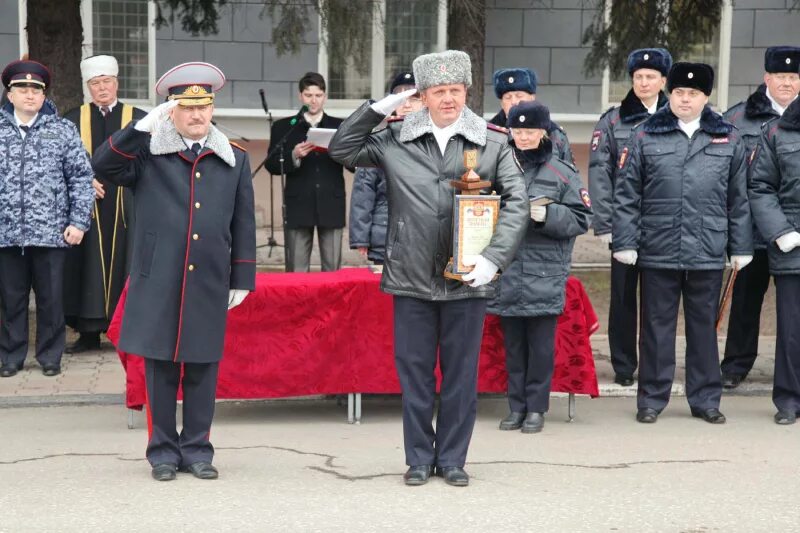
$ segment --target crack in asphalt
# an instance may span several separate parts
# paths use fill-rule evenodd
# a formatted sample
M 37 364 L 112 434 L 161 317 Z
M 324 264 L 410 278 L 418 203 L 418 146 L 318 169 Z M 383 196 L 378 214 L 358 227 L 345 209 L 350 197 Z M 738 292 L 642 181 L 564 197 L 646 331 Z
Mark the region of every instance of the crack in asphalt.
M 687 460 L 662 460 L 638 461 L 597 465 L 574 463 L 564 463 L 540 461 L 512 460 L 484 461 L 471 462 L 467 466 L 488 465 L 520 465 L 543 466 L 586 469 L 591 470 L 615 470 L 632 468 L 637 466 L 654 465 L 727 463 L 731 461 L 719 459 L 689 459 Z M 287 447 L 264 445 L 254 445 L 250 446 L 240 446 L 218 447 L 217 450 L 229 450 L 233 451 L 252 450 L 272 450 L 286 452 L 298 455 L 316 457 L 325 460 L 324 467 L 318 466 L 306 466 L 305 468 L 335 477 L 337 479 L 351 482 L 372 480 L 384 477 L 392 477 L 401 476 L 403 472 L 389 472 L 373 474 L 355 475 L 349 475 L 336 470 L 343 468 L 334 464 L 337 457 L 330 454 L 308 451 Z M 0 461 L 0 466 L 2 466 L 60 458 L 110 457 L 122 461 L 146 461 L 146 458 L 131 458 L 125 457 L 118 453 L 85 453 L 67 452 L 59 454 L 50 454 L 13 460 Z

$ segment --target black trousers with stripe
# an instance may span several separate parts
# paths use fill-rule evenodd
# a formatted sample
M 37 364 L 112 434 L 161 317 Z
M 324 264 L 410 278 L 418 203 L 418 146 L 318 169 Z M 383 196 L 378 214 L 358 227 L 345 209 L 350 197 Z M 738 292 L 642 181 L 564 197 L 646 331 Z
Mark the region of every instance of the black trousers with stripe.
M 406 462 L 409 466 L 430 465 L 463 467 L 476 420 L 478 363 L 487 299 L 474 298 L 452 301 L 430 301 L 409 297 L 394 296 L 394 328 L 395 360 L 402 391 L 403 427 Z M 442 378 L 439 407 L 435 431 L 432 423 L 436 392 L 436 379 L 434 373 L 437 362 L 437 351 Z
M 536 317 L 501 317 L 506 355 L 506 366 L 508 373 L 508 399 L 511 412 L 527 413 L 534 412 L 543 413 L 549 411 L 549 399 L 554 368 L 555 346 L 555 338 L 558 316 L 538 316 Z
M 775 275 L 776 291 L 777 325 L 776 348 L 773 391 L 773 402 L 778 410 L 800 414 L 800 329 L 796 323 L 800 315 L 800 275 Z
M 0 362 L 5 365 L 20 366 L 24 363 L 28 350 L 29 328 L 28 313 L 30 290 L 34 290 L 36 306 L 36 359 L 43 366 L 60 365 L 65 345 L 65 325 L 63 307 L 63 272 L 66 253 L 66 248 L 27 247 L 23 249 L 19 247 L 8 247 L 0 249 Z
M 641 291 L 642 321 L 641 319 L 638 408 L 652 408 L 660 412 L 664 409 L 669 401 L 676 363 L 675 347 L 678 312 L 681 296 L 683 300 L 686 336 L 686 394 L 689 405 L 698 409 L 719 408 L 722 389 L 716 329 L 715 325 L 722 280 L 722 270 L 671 270 L 642 268 Z
M 638 317 L 637 294 L 639 275 L 639 270 L 637 266 L 623 264 L 612 258 L 611 263 L 610 293 L 608 327 L 608 336 L 611 361 L 615 374 L 632 377 L 637 368 L 637 327 Z
M 216 389 L 219 363 L 183 363 L 145 358 L 145 374 L 147 397 L 149 440 L 146 453 L 147 458 L 151 465 L 168 463 L 183 467 L 199 462 L 213 462 L 214 449 L 210 442 L 210 430 L 214 414 Z M 178 435 L 176 419 L 177 398 L 179 386 L 183 389 L 183 430 Z

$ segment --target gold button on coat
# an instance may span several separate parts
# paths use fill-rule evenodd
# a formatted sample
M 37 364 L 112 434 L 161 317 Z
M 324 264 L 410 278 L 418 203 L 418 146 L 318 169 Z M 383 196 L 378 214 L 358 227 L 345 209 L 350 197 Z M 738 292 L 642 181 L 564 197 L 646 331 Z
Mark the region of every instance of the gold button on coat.
M 191 264 L 188 266 L 188 270 L 191 271 L 195 270 L 193 269 L 195 268 L 193 264 Z
M 199 209 L 201 205 L 200 202 L 196 202 L 195 204 L 195 208 Z
M 199 235 L 197 234 L 193 234 L 193 240 L 197 240 L 199 239 Z

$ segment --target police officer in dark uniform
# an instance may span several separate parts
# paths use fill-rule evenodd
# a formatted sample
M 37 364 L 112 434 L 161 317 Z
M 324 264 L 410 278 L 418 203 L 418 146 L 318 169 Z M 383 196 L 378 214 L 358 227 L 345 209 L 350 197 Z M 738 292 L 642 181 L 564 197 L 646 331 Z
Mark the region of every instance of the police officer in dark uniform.
M 414 78 L 426 108 L 389 123 L 388 127 L 373 134 L 373 129 L 417 89 L 390 95 L 375 103 L 366 102 L 343 123 L 329 145 L 330 156 L 346 166 L 379 166 L 385 170 L 390 218 L 383 275 L 381 281 L 382 290 L 393 295 L 395 359 L 403 396 L 403 429 L 407 470 L 403 481 L 409 485 L 423 485 L 435 470 L 449 485 L 464 486 L 470 482 L 464 467 L 477 411 L 477 366 L 487 299 L 492 297 L 495 289 L 490 284 L 496 272 L 510 262 L 527 225 L 529 208 L 520 172 L 507 141 L 507 132 L 488 124 L 465 106 L 468 88 L 471 84 L 471 64 L 468 54 L 453 50 L 418 56 L 413 62 Z M 443 274 L 452 251 L 453 180 L 465 173 L 464 150 L 474 151 L 478 162 L 473 171 L 491 184 L 504 201 L 492 239 L 479 255 L 468 259 L 474 270 L 463 276 L 464 282 L 445 278 Z M 436 392 L 435 368 L 438 360 L 442 375 L 440 401 L 435 430 L 432 423 Z
M 766 243 L 758 230 L 754 227 L 754 260 L 738 274 L 734 285 L 723 361 L 721 365 L 723 388 L 733 389 L 744 379 L 752 368 L 757 356 L 761 309 L 770 278 Z M 764 63 L 765 67 L 764 83 L 744 101 L 733 106 L 724 113 L 723 118 L 738 127 L 748 155 L 752 153 L 759 141 L 763 124 L 782 115 L 785 109 L 796 99 L 800 89 L 800 76 L 797 71 L 800 60 L 800 48 L 788 46 L 769 47 L 765 53 Z
M 547 136 L 550 119 L 549 109 L 539 102 L 523 102 L 511 108 L 508 121 L 516 158 L 524 172 L 525 183 L 530 200 L 530 218 L 525 236 L 512 262 L 500 278 L 498 289 L 488 308 L 489 312 L 500 315 L 505 344 L 510 414 L 500 422 L 500 430 L 520 430 L 524 433 L 535 433 L 543 430 L 544 414 L 548 409 L 555 354 L 555 339 L 557 320 L 564 308 L 566 280 L 570 270 L 572 250 L 576 236 L 587 232 L 592 212 L 588 192 L 584 189 L 576 168 L 570 163 L 559 160 L 553 153 L 552 142 Z
M 593 132 L 590 146 L 589 187 L 593 204 L 594 217 L 592 223 L 595 235 L 610 247 L 612 240 L 613 199 L 619 155 L 634 126 L 647 119 L 668 101 L 663 91 L 672 61 L 671 53 L 661 48 L 646 48 L 632 51 L 628 56 L 627 67 L 632 80 L 632 87 L 618 107 L 612 107 L 602 115 Z M 631 386 L 634 382 L 633 376 L 637 366 L 636 338 L 638 317 L 637 294 L 639 272 L 635 265 L 625 265 L 611 258 L 611 271 L 608 333 L 612 366 L 615 372 L 615 382 L 623 386 Z
M 641 306 L 640 361 L 637 422 L 653 423 L 669 401 L 675 366 L 675 344 L 678 308 L 682 296 L 686 325 L 686 393 L 692 416 L 717 424 L 726 422 L 719 406 L 722 389 L 715 322 L 727 250 L 733 269 L 740 270 L 752 260 L 752 222 L 747 198 L 745 149 L 733 125 L 726 122 L 706 104 L 713 87 L 713 68 L 703 63 L 675 63 L 668 76 L 669 103 L 635 129 L 619 160 L 620 179 L 616 187 L 612 230 L 614 258 L 625 264 L 638 264 L 641 271 Z
M 65 266 L 64 295 L 64 312 L 67 325 L 79 332 L 79 338 L 64 349 L 68 354 L 100 349 L 100 333 L 106 331 L 127 277 L 132 249 L 132 240 L 128 238 L 133 226 L 133 192 L 108 182 L 101 176 L 95 176 L 93 183 L 96 197 L 93 209 L 90 232 L 80 245 L 68 250 Z M 119 64 L 113 56 L 97 55 L 81 60 L 81 75 L 93 100 L 65 114 L 64 117 L 74 123 L 78 129 L 84 146 L 90 155 L 114 133 L 132 121 L 143 118 L 147 112 L 117 100 Z
M 493 78 L 495 94 L 501 103 L 501 109 L 489 122 L 500 127 L 505 127 L 507 122 L 507 115 L 511 107 L 521 102 L 536 101 L 537 79 L 536 73 L 532 70 L 527 68 L 509 68 L 495 71 Z M 546 130 L 553 145 L 553 153 L 561 160 L 574 164 L 574 159 L 566 133 L 561 126 L 552 121 Z
M 145 357 L 149 438 L 147 454 L 155 480 L 174 480 L 177 470 L 187 471 L 202 479 L 214 479 L 219 475 L 212 463 L 214 450 L 208 438 L 213 417 L 219 361 L 222 356 L 227 311 L 242 302 L 255 285 L 255 230 L 253 190 L 248 155 L 211 124 L 214 94 L 226 81 L 221 71 L 211 64 L 195 62 L 176 66 L 161 77 L 156 86 L 156 93 L 169 99 L 142 119 L 119 131 L 98 149 L 93 160 L 96 173 L 118 185 L 135 187 L 137 215 L 129 286 L 118 349 Z M 176 429 L 176 404 L 179 385 L 183 392 L 183 428 L 179 436 Z
M 775 423 L 783 425 L 793 424 L 800 413 L 800 340 L 797 333 L 797 321 L 800 314 L 800 227 L 800 99 L 795 99 L 780 117 L 763 126 L 760 143 L 752 154 L 749 175 L 749 191 L 752 213 L 758 230 L 767 243 L 769 273 L 774 276 L 776 288 L 777 332 L 772 401 L 778 410 L 774 417 Z

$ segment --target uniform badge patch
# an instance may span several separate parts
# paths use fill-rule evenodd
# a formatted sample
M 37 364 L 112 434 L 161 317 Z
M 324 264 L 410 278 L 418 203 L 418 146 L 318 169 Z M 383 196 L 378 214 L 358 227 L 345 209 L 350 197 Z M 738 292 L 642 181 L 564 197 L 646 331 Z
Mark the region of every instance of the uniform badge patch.
M 595 130 L 592 135 L 591 146 L 591 151 L 593 152 L 597 150 L 598 149 L 600 140 L 602 135 L 602 132 L 598 130 Z
M 711 143 L 714 144 L 727 144 L 731 141 L 729 141 L 729 137 L 714 137 L 716 138 L 712 138 Z
M 628 153 L 628 147 L 624 147 L 622 152 L 621 153 L 618 166 L 620 170 L 621 169 L 623 168 L 627 159 Z
M 591 200 L 589 194 L 587 190 L 583 188 L 582 187 L 579 191 L 581 199 L 587 208 L 591 208 Z

